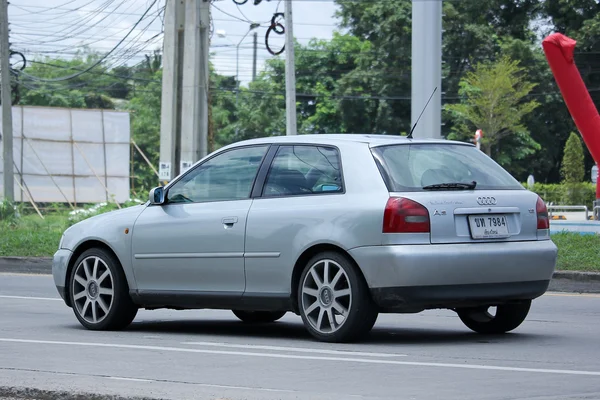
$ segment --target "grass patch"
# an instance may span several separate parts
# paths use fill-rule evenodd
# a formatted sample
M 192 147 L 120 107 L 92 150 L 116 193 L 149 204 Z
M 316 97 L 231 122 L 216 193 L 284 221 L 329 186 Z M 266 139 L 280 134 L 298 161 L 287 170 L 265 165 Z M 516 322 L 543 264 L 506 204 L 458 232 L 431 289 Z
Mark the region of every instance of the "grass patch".
M 27 215 L 22 217 L 8 221 L 2 221 L 0 224 L 0 256 L 52 256 L 57 249 L 63 231 L 69 226 L 69 221 L 67 215 L 47 215 L 43 221 L 36 215 Z
M 51 211 L 47 212 L 42 220 L 37 214 L 30 214 L 22 215 L 18 207 L 11 206 L 5 202 L 0 202 L 0 257 L 6 256 L 27 257 L 50 257 L 57 251 L 61 235 L 68 227 L 89 217 L 118 209 L 114 203 L 101 203 L 73 211 L 63 205 L 50 207 Z M 141 200 L 129 200 L 121 206 L 129 207 L 141 204 Z
M 569 233 L 565 232 L 552 235 L 552 239 L 559 249 L 557 270 L 562 270 L 585 271 L 600 272 L 600 236 L 594 235 L 582 235 L 575 233 Z

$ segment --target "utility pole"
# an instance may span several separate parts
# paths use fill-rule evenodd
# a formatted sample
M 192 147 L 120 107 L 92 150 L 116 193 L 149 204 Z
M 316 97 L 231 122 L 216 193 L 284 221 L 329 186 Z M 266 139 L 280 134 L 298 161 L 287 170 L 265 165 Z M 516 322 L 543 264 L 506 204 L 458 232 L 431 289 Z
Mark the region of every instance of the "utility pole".
M 253 37 L 253 64 L 252 77 L 252 81 L 255 81 L 257 73 L 257 56 L 258 40 L 258 36 L 257 32 L 254 32 Z
M 295 54 L 294 47 L 293 24 L 292 0 L 285 0 L 285 8 L 284 12 L 285 24 L 285 31 L 286 69 L 286 135 L 297 135 L 296 103 L 296 88 L 295 65 Z
M 197 161 L 208 154 L 208 145 L 209 40 L 210 0 L 167 0 L 167 7 L 165 15 L 165 27 L 162 106 L 161 115 L 161 140 L 159 172 L 161 181 L 169 181 L 178 175 L 186 171 Z
M 3 152 L 3 176 L 4 200 L 14 203 L 14 189 L 13 146 L 12 113 L 10 75 L 10 66 L 9 59 L 10 55 L 9 46 L 8 9 L 8 0 L 0 0 L 0 66 L 2 113 L 2 130 Z
M 441 71 L 442 59 L 442 0 L 412 0 L 412 61 L 411 126 L 415 123 L 435 88 L 438 88 L 414 132 L 414 136 L 418 138 L 441 138 L 441 113 L 442 75 Z
M 208 47 L 209 43 L 210 5 L 210 0 L 186 0 L 184 38 L 182 105 L 181 153 L 180 166 L 180 174 L 188 170 L 195 162 L 207 155 L 208 119 L 208 112 L 209 68 L 208 63 L 209 51 Z
M 185 15 L 185 0 L 168 0 L 166 4 L 165 17 L 165 33 L 163 45 L 163 66 L 160 147 L 159 178 L 161 182 L 168 182 L 179 174 L 179 158 L 181 142 L 181 101 L 183 66 L 184 25 Z

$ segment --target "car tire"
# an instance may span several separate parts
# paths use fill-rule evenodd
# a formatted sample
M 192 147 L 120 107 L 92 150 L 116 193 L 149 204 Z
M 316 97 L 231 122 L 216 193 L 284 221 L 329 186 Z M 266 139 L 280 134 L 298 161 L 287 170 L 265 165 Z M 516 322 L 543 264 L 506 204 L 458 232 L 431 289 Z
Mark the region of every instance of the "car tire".
M 260 324 L 271 323 L 276 321 L 282 318 L 287 312 L 283 311 L 272 312 L 268 311 L 254 311 L 236 310 L 232 310 L 235 316 L 245 323 L 254 324 Z
M 374 303 L 365 280 L 353 262 L 345 255 L 335 252 L 327 251 L 314 256 L 305 266 L 298 284 L 298 295 L 297 299 L 299 312 L 306 328 L 312 336 L 321 341 L 328 342 L 353 342 L 361 339 L 369 333 L 374 325 L 378 316 L 378 310 Z
M 129 294 L 127 281 L 119 261 L 109 252 L 100 248 L 93 248 L 85 251 L 78 257 L 70 274 L 68 290 L 72 307 L 76 317 L 85 328 L 92 330 L 120 330 L 129 326 L 136 316 L 138 308 L 133 302 Z
M 469 328 L 474 331 L 481 334 L 502 334 L 513 330 L 520 326 L 527 316 L 531 306 L 531 300 L 518 303 L 501 305 L 497 307 L 495 315 L 489 313 L 489 307 L 462 309 L 457 310 L 458 315 L 463 323 Z

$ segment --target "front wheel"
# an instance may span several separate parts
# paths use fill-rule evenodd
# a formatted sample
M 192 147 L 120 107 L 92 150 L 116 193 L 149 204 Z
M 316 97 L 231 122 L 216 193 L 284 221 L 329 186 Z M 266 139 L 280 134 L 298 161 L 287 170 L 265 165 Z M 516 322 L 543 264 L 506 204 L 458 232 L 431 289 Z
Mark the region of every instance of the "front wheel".
M 251 311 L 235 310 L 231 310 L 237 318 L 246 323 L 258 324 L 261 323 L 271 323 L 276 321 L 282 318 L 286 313 L 285 311 L 274 312 L 264 311 Z
M 527 316 L 531 306 L 531 300 L 513 304 L 508 304 L 497 306 L 495 314 L 490 313 L 490 307 L 483 307 L 463 309 L 458 309 L 457 312 L 460 319 L 467 327 L 476 332 L 482 334 L 502 334 L 513 330 L 520 326 Z
M 119 330 L 128 326 L 136 316 L 138 308 L 132 301 L 129 295 L 126 279 L 119 262 L 113 255 L 102 249 L 92 248 L 80 255 L 75 264 L 69 280 L 69 294 L 73 310 L 80 323 L 89 330 Z
M 334 252 L 324 252 L 312 258 L 307 264 L 301 276 L 298 291 L 298 302 L 300 313 L 305 326 L 312 335 L 319 340 L 327 342 L 348 342 L 358 340 L 367 334 L 372 328 L 378 316 L 378 312 L 369 291 L 367 284 L 355 265 L 344 255 Z

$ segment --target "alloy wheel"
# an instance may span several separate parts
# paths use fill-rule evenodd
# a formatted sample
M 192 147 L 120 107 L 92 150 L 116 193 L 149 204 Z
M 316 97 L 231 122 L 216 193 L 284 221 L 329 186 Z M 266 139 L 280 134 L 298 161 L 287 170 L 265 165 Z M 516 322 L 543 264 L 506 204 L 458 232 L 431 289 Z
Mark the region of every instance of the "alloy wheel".
M 318 261 L 311 266 L 302 283 L 301 307 L 307 320 L 314 329 L 323 334 L 330 334 L 340 329 L 346 321 L 352 305 L 352 290 L 349 277 L 344 269 L 335 261 L 328 259 Z
M 82 260 L 75 270 L 72 288 L 73 303 L 79 315 L 87 322 L 93 324 L 101 323 L 108 315 L 113 303 L 115 291 L 114 286 L 114 280 L 111 271 L 107 265 L 100 257 L 95 256 L 91 256 Z

